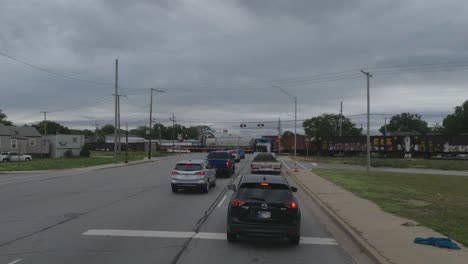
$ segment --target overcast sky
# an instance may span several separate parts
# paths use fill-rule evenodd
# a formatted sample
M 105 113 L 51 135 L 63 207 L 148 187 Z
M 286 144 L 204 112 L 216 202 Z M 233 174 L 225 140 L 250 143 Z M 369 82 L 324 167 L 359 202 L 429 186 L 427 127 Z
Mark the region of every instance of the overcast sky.
M 451 0 L 388 1 L 378 0 L 315 1 L 305 0 L 194 0 L 136 1 L 116 0 L 48 1 L 0 0 L 0 52 L 53 72 L 97 83 L 64 78 L 32 68 L 0 55 L 0 108 L 17 124 L 32 123 L 42 120 L 41 111 L 50 111 L 48 119 L 60 122 L 70 127 L 89 128 L 96 120 L 102 125 L 113 122 L 114 62 L 119 58 L 119 81 L 121 93 L 128 96 L 121 98 L 121 118 L 133 127 L 148 123 L 149 88 L 154 87 L 167 92 L 155 95 L 154 116 L 169 125 L 169 116 L 174 113 L 180 124 L 188 126 L 203 121 L 269 121 L 294 119 L 294 102 L 273 85 L 278 85 L 298 98 L 298 120 L 326 113 L 339 113 L 339 102 L 343 100 L 345 116 L 366 113 L 366 80 L 360 69 L 369 70 L 374 76 L 371 80 L 371 112 L 392 114 L 407 111 L 420 113 L 432 126 L 468 98 L 468 2 Z M 277 123 L 265 123 L 265 130 L 247 129 L 242 132 L 250 135 L 275 134 Z M 239 135 L 239 122 L 228 123 L 205 123 L 217 129 L 225 129 Z M 374 131 L 384 123 L 384 116 L 375 115 L 371 123 Z M 359 126 L 366 125 L 364 116 L 353 116 L 351 120 Z M 294 122 L 282 122 L 283 130 L 293 130 Z M 406 68 L 387 68 L 406 65 L 420 65 Z M 302 121 L 297 128 L 302 132 Z M 254 128 L 256 123 L 247 123 Z

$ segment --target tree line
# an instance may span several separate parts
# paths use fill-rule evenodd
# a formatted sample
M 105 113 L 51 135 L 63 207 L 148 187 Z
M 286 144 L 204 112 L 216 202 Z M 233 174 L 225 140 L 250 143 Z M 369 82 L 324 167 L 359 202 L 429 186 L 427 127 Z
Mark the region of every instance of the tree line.
M 387 133 L 388 134 L 399 132 L 404 132 L 415 133 L 424 135 L 429 134 L 458 135 L 468 133 L 468 101 L 466 101 L 460 106 L 455 107 L 454 112 L 446 116 L 443 120 L 442 125 L 438 124 L 430 127 L 426 121 L 422 119 L 421 115 L 414 113 L 403 113 L 392 116 L 386 126 L 384 124 L 378 131 L 383 134 Z M 338 114 L 322 114 L 322 115 L 308 119 L 303 122 L 303 127 L 305 131 L 306 135 L 313 137 L 328 136 L 338 136 L 339 134 L 340 119 L 341 119 L 342 133 L 343 136 L 357 136 L 363 134 L 362 128 L 357 128 L 356 124 L 352 123 L 350 119 Z

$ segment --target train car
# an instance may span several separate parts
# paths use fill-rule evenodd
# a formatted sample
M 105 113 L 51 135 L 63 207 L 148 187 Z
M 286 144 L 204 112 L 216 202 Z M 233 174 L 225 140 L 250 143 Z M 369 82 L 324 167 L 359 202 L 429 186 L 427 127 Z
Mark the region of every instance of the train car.
M 455 157 L 468 154 L 468 135 L 458 135 L 454 136 L 442 135 L 417 135 L 405 134 L 405 135 L 371 136 L 370 141 L 372 154 L 384 157 L 430 157 L 437 156 Z M 314 140 L 314 146 L 318 155 L 339 156 L 352 156 L 365 154 L 367 150 L 366 136 L 344 136 L 340 137 L 337 136 L 333 137 L 319 137 Z

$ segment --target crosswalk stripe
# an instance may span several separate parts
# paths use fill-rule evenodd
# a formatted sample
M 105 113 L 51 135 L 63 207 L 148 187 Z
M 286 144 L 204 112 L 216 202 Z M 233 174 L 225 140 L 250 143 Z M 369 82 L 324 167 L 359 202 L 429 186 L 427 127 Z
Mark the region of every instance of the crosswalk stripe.
M 141 230 L 120 230 L 98 229 L 94 230 L 89 230 L 83 233 L 83 235 L 88 236 L 106 236 L 115 237 L 144 237 L 167 238 L 188 238 L 214 240 L 226 240 L 226 233 L 219 233 L 201 232 L 197 233 L 193 232 L 173 231 L 163 231 Z M 330 238 L 312 237 L 301 237 L 300 244 L 330 245 L 338 245 L 335 239 Z

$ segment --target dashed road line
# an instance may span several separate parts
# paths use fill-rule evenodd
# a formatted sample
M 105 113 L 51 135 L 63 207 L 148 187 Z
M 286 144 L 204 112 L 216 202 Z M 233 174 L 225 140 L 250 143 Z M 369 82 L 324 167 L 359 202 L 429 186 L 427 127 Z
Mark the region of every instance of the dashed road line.
M 228 195 L 224 195 L 224 196 L 220 202 L 218 203 L 217 207 L 220 208 L 225 200 L 226 200 L 227 196 Z
M 21 260 L 22 262 L 22 259 L 19 259 L 15 260 L 11 262 L 7 263 L 10 264 L 15 264 L 20 262 Z
M 318 167 L 318 164 L 314 162 L 311 162 L 311 165 L 315 167 Z
M 226 233 L 194 232 L 168 231 L 137 230 L 116 230 L 98 229 L 96 230 L 89 230 L 83 233 L 83 235 L 88 236 L 97 236 L 120 237 L 142 237 L 165 238 L 188 238 L 210 240 L 226 240 Z M 337 241 L 331 238 L 313 237 L 301 237 L 300 244 L 323 245 L 338 245 Z

